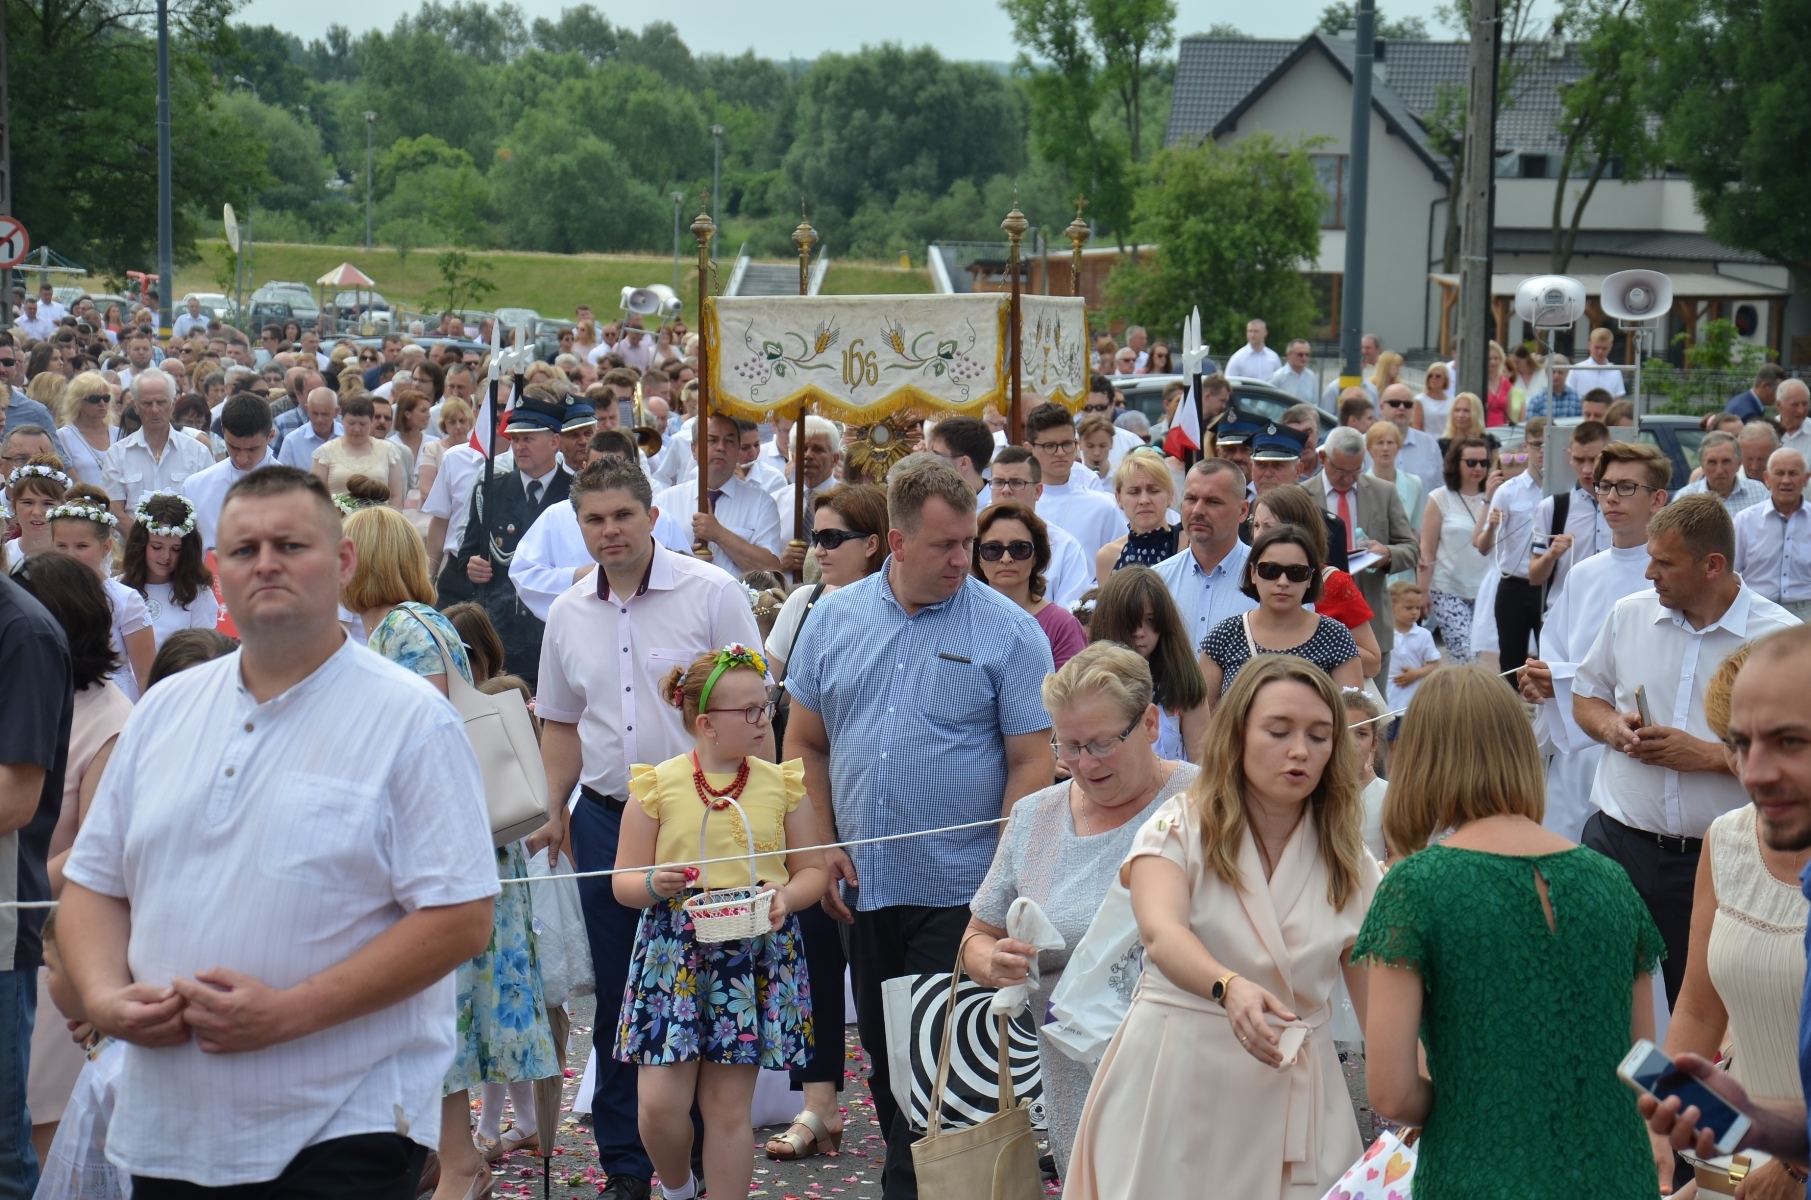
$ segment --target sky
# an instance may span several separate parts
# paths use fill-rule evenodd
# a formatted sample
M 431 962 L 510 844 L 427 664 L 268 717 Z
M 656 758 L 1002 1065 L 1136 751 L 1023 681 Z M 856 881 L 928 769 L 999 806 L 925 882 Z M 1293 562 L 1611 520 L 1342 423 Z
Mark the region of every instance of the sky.
M 954 59 L 1007 62 L 1015 56 L 1010 23 L 999 6 L 990 0 L 916 0 L 912 3 L 875 5 L 836 0 L 694 0 L 671 6 L 640 6 L 593 0 L 615 23 L 638 28 L 652 20 L 672 20 L 693 52 L 737 54 L 752 47 L 760 55 L 774 59 L 811 58 L 827 51 L 853 51 L 865 44 L 893 41 L 912 46 L 928 44 Z M 419 0 L 319 0 L 307 5 L 291 0 L 252 0 L 235 15 L 247 24 L 272 24 L 308 41 L 320 37 L 329 25 L 339 23 L 359 33 L 374 26 L 388 29 L 398 17 L 417 8 Z M 1177 35 L 1204 32 L 1214 23 L 1231 23 L 1258 37 L 1295 38 L 1311 29 L 1327 0 L 1272 0 L 1256 9 L 1219 0 L 1178 0 Z M 1433 18 L 1435 0 L 1398 0 L 1383 7 L 1386 17 L 1421 16 L 1435 37 L 1451 36 Z M 517 0 L 530 18 L 552 17 L 578 0 Z

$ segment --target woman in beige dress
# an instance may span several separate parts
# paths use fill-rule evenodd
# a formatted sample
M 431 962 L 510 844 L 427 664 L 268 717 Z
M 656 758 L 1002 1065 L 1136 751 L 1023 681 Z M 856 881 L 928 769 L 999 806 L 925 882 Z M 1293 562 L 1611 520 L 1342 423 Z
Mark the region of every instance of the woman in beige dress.
M 1342 971 L 1362 1024 L 1366 997 L 1366 975 L 1348 960 L 1381 873 L 1361 842 L 1357 766 L 1338 689 L 1324 672 L 1299 657 L 1263 655 L 1244 667 L 1215 711 L 1204 742 L 1201 773 L 1187 792 L 1166 802 L 1140 831 L 1123 869 L 1148 957 L 1138 991 L 1098 1070 L 1081 1118 L 1064 1195 L 1071 1200 L 1208 1195 L 1246 1200 L 1319 1200 L 1363 1150 L 1329 1030 L 1334 986 Z
M 347 482 L 353 475 L 364 475 L 389 487 L 390 507 L 402 509 L 406 493 L 406 471 L 403 447 L 396 443 L 373 437 L 374 403 L 370 395 L 354 395 L 342 401 L 340 407 L 343 435 L 317 448 L 313 455 L 313 473 L 325 483 L 330 493 L 337 495 L 347 491 Z

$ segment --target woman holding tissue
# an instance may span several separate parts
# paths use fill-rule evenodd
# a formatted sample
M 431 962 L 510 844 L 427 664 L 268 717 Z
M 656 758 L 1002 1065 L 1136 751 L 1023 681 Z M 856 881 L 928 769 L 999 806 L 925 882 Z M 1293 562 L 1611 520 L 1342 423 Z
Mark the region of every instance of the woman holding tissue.
M 1188 791 L 1167 801 L 1137 830 L 1123 871 L 1147 956 L 1138 991 L 1097 1071 L 1074 1144 L 1066 1200 L 1194 1195 L 1319 1200 L 1362 1151 L 1329 1028 L 1335 982 L 1343 973 L 1361 1024 L 1366 1010 L 1366 976 L 1349 959 L 1381 872 L 1362 842 L 1358 768 L 1340 691 L 1322 670 L 1295 656 L 1262 654 L 1246 665 L 1216 708 L 1203 743 L 1203 768 Z
M 1073 778 L 1023 798 L 1014 807 L 987 877 L 971 902 L 971 918 L 961 951 L 967 973 L 987 987 L 1025 985 L 1034 954 L 1039 970 L 1029 1001 L 1040 1022 L 1062 971 L 1095 916 L 1143 820 L 1195 780 L 1194 765 L 1159 758 L 1154 749 L 1159 736 L 1159 715 L 1148 665 L 1136 651 L 1104 640 L 1082 649 L 1043 684 L 1042 699 L 1052 718 L 1052 743 Z M 1066 1177 L 1071 1146 L 1091 1079 L 1091 1067 L 1067 1056 L 1041 1033 L 1039 1060 L 1050 1140 L 1059 1176 Z M 1020 897 L 1035 903 L 1047 923 L 1047 949 L 1008 936 L 1008 911 Z

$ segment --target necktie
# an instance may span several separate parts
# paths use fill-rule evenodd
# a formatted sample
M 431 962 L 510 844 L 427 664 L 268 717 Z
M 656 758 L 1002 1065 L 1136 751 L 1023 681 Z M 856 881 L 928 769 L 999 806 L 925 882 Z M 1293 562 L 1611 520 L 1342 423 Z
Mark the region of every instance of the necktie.
M 706 492 L 713 511 L 720 501 L 724 493 L 722 489 L 713 489 Z
M 1346 491 L 1340 491 L 1336 493 L 1337 499 L 1337 516 L 1345 526 L 1348 552 L 1355 547 L 1353 522 L 1349 497 L 1350 493 Z
M 537 480 L 530 480 L 527 486 L 527 496 L 531 507 L 538 508 L 543 490 L 543 484 Z

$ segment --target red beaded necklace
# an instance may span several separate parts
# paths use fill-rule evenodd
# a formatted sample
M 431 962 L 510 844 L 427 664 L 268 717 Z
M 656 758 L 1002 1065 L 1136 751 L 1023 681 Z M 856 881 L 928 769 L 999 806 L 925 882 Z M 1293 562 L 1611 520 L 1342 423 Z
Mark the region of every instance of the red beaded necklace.
M 738 800 L 747 784 L 750 772 L 747 757 L 743 759 L 734 779 L 727 788 L 719 790 L 709 785 L 695 750 L 691 755 L 694 766 L 693 782 L 700 800 L 713 810 L 722 811 L 728 808 L 732 800 Z

